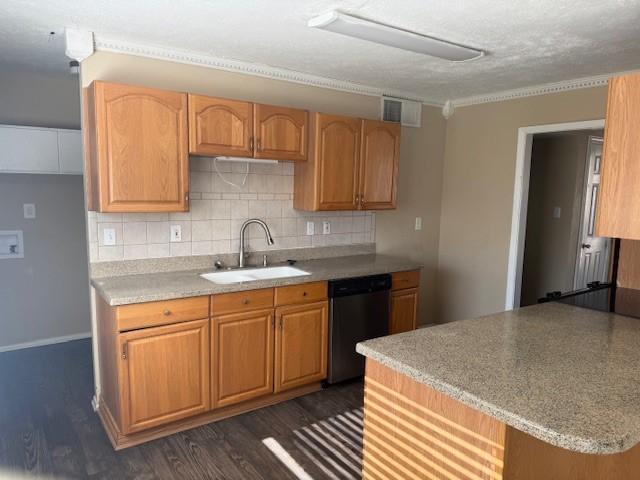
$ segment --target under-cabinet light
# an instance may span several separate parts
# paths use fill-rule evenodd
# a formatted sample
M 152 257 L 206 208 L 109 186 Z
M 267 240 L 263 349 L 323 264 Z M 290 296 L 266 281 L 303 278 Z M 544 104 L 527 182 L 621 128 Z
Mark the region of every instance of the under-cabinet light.
M 483 50 L 473 48 L 391 26 L 345 14 L 337 11 L 333 11 L 316 17 L 308 21 L 308 27 L 318 28 L 353 37 L 381 44 L 457 62 L 475 59 L 486 55 Z
M 277 164 L 279 160 L 269 159 L 259 159 L 243 157 L 221 156 L 216 156 L 218 161 L 229 162 L 251 163 L 264 164 Z

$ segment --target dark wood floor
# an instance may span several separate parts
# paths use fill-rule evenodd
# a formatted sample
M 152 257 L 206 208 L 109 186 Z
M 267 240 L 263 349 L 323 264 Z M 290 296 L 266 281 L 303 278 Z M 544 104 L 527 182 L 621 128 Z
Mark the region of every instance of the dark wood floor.
M 304 397 L 188 431 L 119 452 L 113 450 L 90 403 L 94 391 L 90 340 L 82 340 L 69 343 L 0 354 L 0 479 L 44 477 L 60 479 L 231 479 L 360 479 L 363 385 L 359 382 L 330 388 Z

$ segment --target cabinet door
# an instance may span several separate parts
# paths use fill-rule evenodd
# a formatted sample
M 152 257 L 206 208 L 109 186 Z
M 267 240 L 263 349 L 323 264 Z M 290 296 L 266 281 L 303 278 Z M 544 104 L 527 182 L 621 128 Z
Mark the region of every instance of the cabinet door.
M 389 332 L 393 334 L 414 330 L 416 328 L 417 320 L 418 292 L 417 288 L 394 291 L 391 294 L 391 314 Z
M 637 182 L 640 177 L 640 140 L 638 133 L 640 126 L 640 74 L 610 78 L 605 129 L 604 149 L 601 161 L 601 171 L 600 192 L 593 190 L 593 203 L 597 202 L 597 214 L 596 237 L 613 237 L 640 240 L 640 216 L 636 214 L 640 209 L 640 189 Z
M 356 198 L 358 186 L 358 169 L 360 153 L 360 137 L 361 123 L 359 119 L 347 117 L 317 114 L 316 119 L 315 148 L 317 175 L 317 189 L 319 197 L 318 205 L 320 210 L 353 210 L 357 209 Z
M 187 95 L 182 93 L 100 82 L 94 82 L 93 88 L 99 187 L 99 206 L 101 212 L 147 212 L 186 211 L 188 207 L 188 188 L 189 182 L 187 126 Z
M 308 121 L 308 112 L 303 110 L 259 104 L 254 104 L 254 113 L 255 158 L 263 158 L 300 161 L 307 161 Z
M 204 319 L 167 326 L 132 331 L 118 335 L 120 358 L 119 365 L 122 414 L 122 432 L 126 434 L 146 429 L 205 412 L 210 409 L 209 334 L 209 319 Z
M 276 331 L 275 392 L 281 391 L 322 380 L 327 376 L 328 321 L 328 304 L 327 301 L 297 306 L 281 307 L 276 310 Z
M 253 157 L 253 107 L 251 103 L 247 102 L 195 95 L 189 95 L 189 147 L 190 153 L 198 155 L 213 155 Z
M 362 138 L 360 172 L 360 206 L 364 209 L 393 209 L 396 205 L 398 168 L 399 162 L 401 125 L 395 123 L 371 120 L 362 120 Z
M 212 402 L 214 408 L 233 404 L 273 392 L 273 354 L 274 338 L 273 309 L 219 316 L 212 319 Z

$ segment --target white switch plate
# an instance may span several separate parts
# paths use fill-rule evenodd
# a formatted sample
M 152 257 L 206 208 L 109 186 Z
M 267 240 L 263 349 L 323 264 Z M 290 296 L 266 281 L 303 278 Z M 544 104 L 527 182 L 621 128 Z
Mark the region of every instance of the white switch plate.
M 306 235 L 314 235 L 315 231 L 315 229 L 314 222 L 307 222 L 306 227 Z
M 27 219 L 32 219 L 36 218 L 36 209 L 35 204 L 23 204 L 23 208 L 24 218 Z
M 111 246 L 116 245 L 116 230 L 112 228 L 105 228 L 103 231 L 103 244 L 106 246 Z
M 173 242 L 181 242 L 182 238 L 181 231 L 181 225 L 172 225 L 170 228 L 170 241 Z
M 557 206 L 553 208 L 553 218 L 561 218 L 561 207 Z
M 415 220 L 415 230 L 418 231 L 422 229 L 422 217 L 416 217 Z
M 330 221 L 323 221 L 323 234 L 330 234 L 331 232 L 331 226 Z

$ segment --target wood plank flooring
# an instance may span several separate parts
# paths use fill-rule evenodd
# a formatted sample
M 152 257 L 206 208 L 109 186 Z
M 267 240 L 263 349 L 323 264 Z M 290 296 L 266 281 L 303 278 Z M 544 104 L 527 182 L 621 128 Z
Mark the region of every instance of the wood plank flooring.
M 57 479 L 137 479 L 141 480 L 164 479 L 300 479 L 360 479 L 363 389 L 360 381 L 326 389 L 307 396 L 191 430 L 119 452 L 113 450 L 90 403 L 93 392 L 93 377 L 90 340 L 79 341 L 0 354 L 0 479 L 52 478 Z

